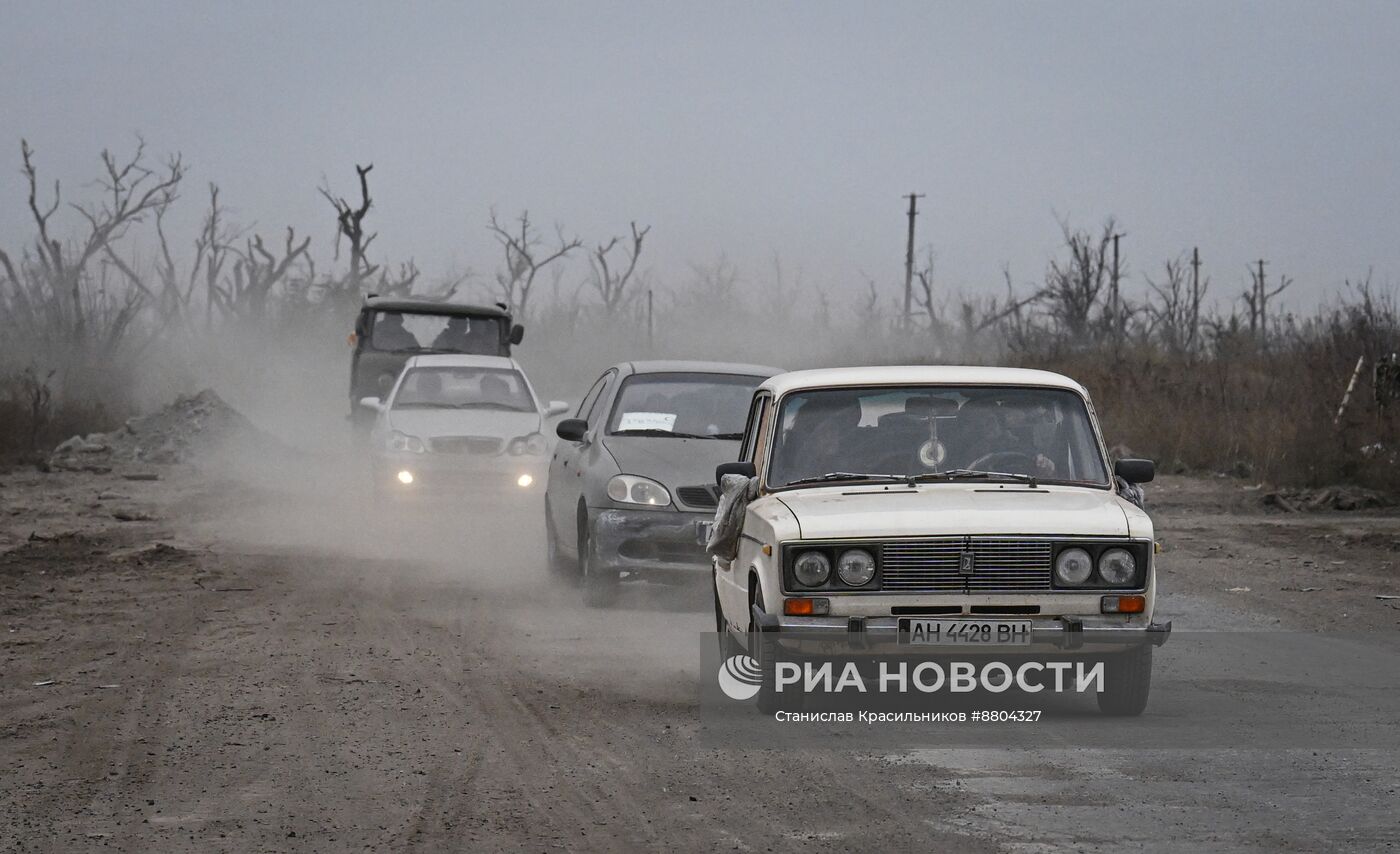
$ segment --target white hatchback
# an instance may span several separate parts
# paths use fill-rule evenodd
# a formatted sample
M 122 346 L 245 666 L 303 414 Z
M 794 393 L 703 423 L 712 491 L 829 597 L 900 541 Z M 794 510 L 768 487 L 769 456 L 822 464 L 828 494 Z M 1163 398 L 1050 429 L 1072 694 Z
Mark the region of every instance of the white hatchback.
M 1048 648 L 1103 657 L 1109 677 L 1098 704 L 1108 714 L 1138 714 L 1147 703 L 1153 647 L 1165 641 L 1171 625 L 1154 622 L 1154 531 L 1135 484 L 1152 480 L 1153 464 L 1145 460 L 1109 461 L 1087 391 L 1068 377 L 1036 370 L 972 367 L 867 367 L 793 372 L 770 378 L 755 393 L 738 462 L 720 466 L 716 476 L 726 485 L 726 499 L 743 488 L 748 503 L 725 501 L 716 524 L 732 528 L 729 547 L 713 548 L 717 630 L 758 657 L 761 644 L 791 644 L 816 636 L 857 638 L 860 649 L 874 651 L 924 643 L 964 651 Z

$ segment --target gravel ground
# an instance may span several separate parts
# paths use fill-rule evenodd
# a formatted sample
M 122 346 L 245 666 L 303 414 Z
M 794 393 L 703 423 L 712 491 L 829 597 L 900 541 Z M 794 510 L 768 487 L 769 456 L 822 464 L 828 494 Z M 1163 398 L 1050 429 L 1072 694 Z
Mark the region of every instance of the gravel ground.
M 697 711 L 697 636 L 713 626 L 704 589 L 635 593 L 614 611 L 590 611 L 548 580 L 539 551 L 538 508 L 466 505 L 426 523 L 412 508 L 392 518 L 360 510 L 356 470 L 331 459 L 279 465 L 163 466 L 116 462 L 111 472 L 0 473 L 0 763 L 0 847 L 10 850 L 671 850 L 1266 850 L 1387 849 L 1400 840 L 1394 817 L 1400 756 L 1391 750 L 869 750 L 836 746 L 803 751 L 711 748 Z M 1390 511 L 1272 513 L 1236 480 L 1166 478 L 1148 493 L 1163 539 L 1161 608 L 1179 629 L 1235 626 L 1398 634 L 1400 601 L 1375 598 L 1400 593 L 1400 516 Z

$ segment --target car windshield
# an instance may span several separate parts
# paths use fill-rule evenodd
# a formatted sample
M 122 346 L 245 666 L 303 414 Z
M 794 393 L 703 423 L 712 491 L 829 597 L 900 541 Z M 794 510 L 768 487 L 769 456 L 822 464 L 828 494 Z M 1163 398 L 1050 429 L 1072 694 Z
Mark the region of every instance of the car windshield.
M 608 434 L 613 435 L 646 435 L 663 437 L 738 440 L 742 438 L 749 403 L 755 388 L 763 381 L 763 377 L 704 373 L 655 373 L 634 375 L 625 381 L 608 423 Z
M 789 394 L 783 399 L 768 469 L 767 484 L 775 489 L 797 483 L 916 478 L 925 479 L 1032 478 L 1044 481 L 1107 485 L 1106 467 L 1083 399 L 1069 390 L 1039 388 L 945 387 L 824 389 Z
M 368 344 L 373 350 L 399 352 L 446 352 L 476 355 L 501 355 L 500 320 L 494 317 L 472 317 L 426 313 L 379 311 L 374 312 Z
M 413 369 L 404 377 L 392 402 L 392 409 L 419 409 L 436 408 L 451 409 L 490 408 L 512 411 L 531 412 L 537 409 L 523 376 L 516 370 L 469 367 L 427 367 Z

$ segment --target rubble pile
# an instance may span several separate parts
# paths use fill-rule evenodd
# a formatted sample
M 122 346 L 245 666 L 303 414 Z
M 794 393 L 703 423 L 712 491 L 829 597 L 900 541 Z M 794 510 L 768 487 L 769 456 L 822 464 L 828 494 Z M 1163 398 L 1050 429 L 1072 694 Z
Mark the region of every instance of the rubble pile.
M 1289 512 L 1329 510 L 1351 511 L 1390 507 L 1396 503 L 1393 497 L 1376 491 L 1354 486 L 1333 486 L 1317 489 L 1292 489 L 1266 493 L 1261 496 L 1261 501 L 1266 508 Z
M 181 397 L 155 413 L 128 419 L 122 428 L 111 432 L 72 437 L 55 448 L 49 459 L 49 466 L 55 469 L 92 471 L 109 467 L 111 463 L 140 462 L 162 464 L 187 462 L 200 453 L 223 441 L 244 435 L 251 435 L 255 430 L 248 420 L 225 402 L 212 390 L 206 389 L 196 394 Z

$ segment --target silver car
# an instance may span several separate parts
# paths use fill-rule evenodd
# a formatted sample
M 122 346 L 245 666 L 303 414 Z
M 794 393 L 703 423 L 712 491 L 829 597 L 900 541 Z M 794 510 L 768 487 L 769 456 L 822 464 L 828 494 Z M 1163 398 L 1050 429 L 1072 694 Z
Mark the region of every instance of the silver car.
M 766 366 L 711 362 L 651 361 L 616 364 L 603 373 L 582 400 L 574 417 L 558 422 L 558 438 L 550 465 L 545 499 L 546 527 L 551 568 L 559 574 L 582 579 L 589 605 L 602 606 L 614 601 L 623 578 L 669 581 L 704 578 L 711 565 L 701 542 L 717 505 L 714 472 L 718 464 L 737 460 L 749 403 L 757 386 L 782 370 Z

